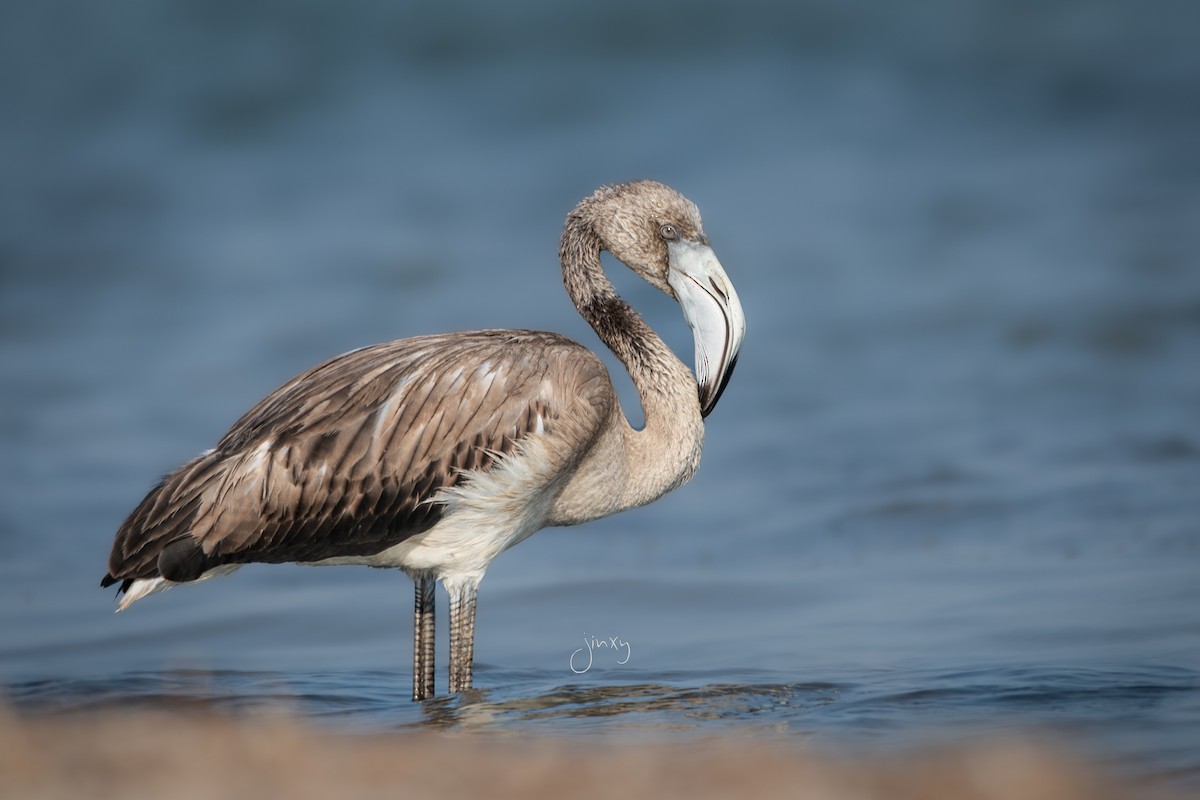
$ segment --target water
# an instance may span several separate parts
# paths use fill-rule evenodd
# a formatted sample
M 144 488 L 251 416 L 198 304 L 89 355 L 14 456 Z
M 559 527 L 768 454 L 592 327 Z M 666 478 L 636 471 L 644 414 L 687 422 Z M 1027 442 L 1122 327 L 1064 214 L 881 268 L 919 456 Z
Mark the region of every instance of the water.
M 22 709 L 204 703 L 235 710 L 282 706 L 339 725 L 368 728 L 447 726 L 556 734 L 676 736 L 754 729 L 833 747 L 891 747 L 1046 728 L 1122 772 L 1200 786 L 1200 170 L 1197 56 L 1185 1 L 1136 7 L 1064 1 L 1031 6 L 925 3 L 655 7 L 616 3 L 570 13 L 540 2 L 435 8 L 129 3 L 7 9 L 0 25 L 0 373 L 0 679 Z M 576 529 L 545 531 L 497 560 L 480 590 L 475 693 L 416 705 L 408 702 L 411 585 L 399 574 L 355 568 L 248 567 L 232 578 L 157 596 L 118 616 L 99 584 L 114 529 L 160 474 L 208 446 L 253 402 L 302 368 L 355 346 L 418 333 L 479 327 L 542 327 L 600 346 L 564 298 L 553 260 L 563 214 L 596 184 L 645 176 L 660 178 L 694 198 L 746 309 L 750 330 L 734 380 L 711 419 L 700 475 L 655 505 Z M 671 301 L 615 271 L 617 286 L 690 362 L 690 336 Z M 597 650 L 587 672 L 570 669 L 585 642 L 613 637 L 628 651 Z

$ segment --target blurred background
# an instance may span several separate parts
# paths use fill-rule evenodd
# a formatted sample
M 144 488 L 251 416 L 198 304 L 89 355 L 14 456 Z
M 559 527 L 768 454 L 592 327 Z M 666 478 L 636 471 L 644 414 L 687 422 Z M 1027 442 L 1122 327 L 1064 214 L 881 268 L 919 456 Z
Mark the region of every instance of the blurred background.
M 836 746 L 1040 727 L 1058 731 L 1126 770 L 1195 786 L 1200 779 L 1200 68 L 1195 3 L 971 0 L 637 3 L 145 2 L 63 0 L 0 9 L 0 680 L 17 706 L 44 709 L 194 696 L 236 708 L 277 701 L 344 724 L 383 727 L 474 721 L 538 732 L 762 728 Z M 427 332 L 488 327 L 549 328 L 602 347 L 564 297 L 555 256 L 563 215 L 597 185 L 643 177 L 668 182 L 698 203 L 714 246 L 743 299 L 749 328 L 737 373 L 708 426 L 704 465 L 692 483 L 652 506 L 576 529 L 546 531 L 495 561 L 480 591 L 476 697 L 408 704 L 411 585 L 403 575 L 374 570 L 247 567 L 235 577 L 159 595 L 114 617 L 111 591 L 98 589 L 115 529 L 161 474 L 206 448 L 256 400 L 308 365 L 357 346 Z M 690 364 L 692 339 L 673 303 L 610 263 L 618 287 Z M 567 660 L 590 636 L 630 642 L 626 665 L 599 652 L 591 671 L 575 675 Z M 627 380 L 621 385 L 629 417 L 641 417 Z

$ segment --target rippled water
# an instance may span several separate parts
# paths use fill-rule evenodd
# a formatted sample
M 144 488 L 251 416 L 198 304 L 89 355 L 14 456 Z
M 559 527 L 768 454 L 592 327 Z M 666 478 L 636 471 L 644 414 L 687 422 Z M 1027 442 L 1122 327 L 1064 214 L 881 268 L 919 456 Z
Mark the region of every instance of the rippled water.
M 1023 11 L 1001 2 L 966 5 L 926 1 L 856 13 L 839 5 L 707 5 L 691 14 L 618 2 L 570 14 L 540 3 L 448 9 L 224 4 L 77 4 L 67 20 L 42 7 L 6 12 L 0 32 L 5 117 L 0 137 L 0 679 L 22 709 L 205 703 L 236 710 L 281 706 L 352 728 L 437 726 L 593 735 L 639 731 L 649 736 L 751 730 L 803 737 L 819 745 L 893 748 L 919 741 L 1047 728 L 1124 771 L 1200 784 L 1200 126 L 1194 91 L 1200 72 L 1183 1 L 1136 9 L 1063 0 Z M 248 567 L 234 577 L 157 596 L 116 617 L 99 581 L 115 527 L 160 474 L 209 445 L 252 402 L 304 367 L 358 345 L 430 331 L 499 326 L 555 329 L 599 346 L 564 297 L 554 261 L 562 215 L 597 184 L 643 176 L 670 182 L 694 199 L 746 309 L 750 329 L 736 376 L 710 421 L 704 462 L 695 481 L 655 505 L 576 529 L 545 531 L 496 561 L 480 591 L 476 693 L 408 703 L 411 584 L 400 574 L 354 568 Z M 690 336 L 670 301 L 617 273 L 618 287 L 690 362 Z M 627 649 L 597 650 L 586 672 L 570 659 L 588 642 L 615 639 Z
M 489 736 L 534 732 L 629 741 L 733 734 L 800 739 L 815 750 L 884 752 L 946 742 L 951 734 L 958 743 L 1027 733 L 1034 724 L 1040 736 L 1070 742 L 1082 752 L 1099 753 L 1122 771 L 1181 786 L 1194 785 L 1194 732 L 1198 703 L 1195 671 L 1172 667 L 1106 668 L 1000 667 L 946 671 L 849 667 L 831 672 L 832 681 L 758 669 L 647 671 L 632 668 L 594 680 L 559 683 L 545 670 L 503 670 L 484 665 L 476 677 L 485 688 L 415 704 L 408 700 L 408 675 L 391 671 L 269 672 L 186 670 L 131 672 L 105 678 L 37 680 L 11 687 L 18 705 L 41 711 L 155 708 L 298 714 L 344 728 L 369 731 L 439 729 Z

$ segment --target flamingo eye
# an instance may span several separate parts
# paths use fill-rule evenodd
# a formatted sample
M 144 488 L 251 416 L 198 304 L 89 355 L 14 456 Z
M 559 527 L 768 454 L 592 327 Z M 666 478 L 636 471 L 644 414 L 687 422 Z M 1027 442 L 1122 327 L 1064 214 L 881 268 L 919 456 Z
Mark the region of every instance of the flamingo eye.
M 668 223 L 662 225 L 660 229 L 660 234 L 663 239 L 669 241 L 677 239 L 679 235 L 677 228 L 672 224 Z

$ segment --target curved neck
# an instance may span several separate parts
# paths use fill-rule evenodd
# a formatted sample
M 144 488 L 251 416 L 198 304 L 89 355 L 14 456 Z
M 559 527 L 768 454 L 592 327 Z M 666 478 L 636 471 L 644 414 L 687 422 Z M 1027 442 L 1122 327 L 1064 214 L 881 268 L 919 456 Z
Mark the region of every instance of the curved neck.
M 564 285 L 579 313 L 626 368 L 639 395 L 645 417 L 645 428 L 635 432 L 625 419 L 627 462 L 630 472 L 626 508 L 647 503 L 688 480 L 698 464 L 703 436 L 703 420 L 699 408 L 698 389 L 694 376 L 633 308 L 617 295 L 599 260 L 604 244 L 589 223 L 575 212 L 568 217 L 560 249 Z

